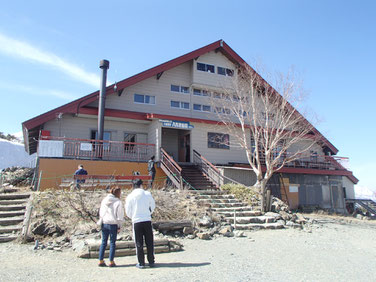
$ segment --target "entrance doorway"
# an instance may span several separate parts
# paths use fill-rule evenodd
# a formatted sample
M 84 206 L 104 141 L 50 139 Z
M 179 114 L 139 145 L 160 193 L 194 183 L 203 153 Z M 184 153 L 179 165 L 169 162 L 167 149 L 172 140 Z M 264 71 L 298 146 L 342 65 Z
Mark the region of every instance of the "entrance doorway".
M 171 156 L 172 156 L 175 161 L 180 162 L 191 162 L 191 149 L 190 130 L 177 129 L 167 128 L 162 128 L 162 148 Z

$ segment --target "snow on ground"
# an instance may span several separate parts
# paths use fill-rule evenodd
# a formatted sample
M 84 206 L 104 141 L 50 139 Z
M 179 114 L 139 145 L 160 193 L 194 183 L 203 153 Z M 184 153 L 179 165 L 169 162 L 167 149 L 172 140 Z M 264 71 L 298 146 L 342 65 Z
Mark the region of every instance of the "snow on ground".
M 31 155 L 31 156 L 27 154 L 24 148 L 24 145 L 18 142 L 12 142 L 4 139 L 0 139 L 0 170 L 6 168 L 13 166 L 35 167 L 35 161 L 36 157 L 35 154 Z

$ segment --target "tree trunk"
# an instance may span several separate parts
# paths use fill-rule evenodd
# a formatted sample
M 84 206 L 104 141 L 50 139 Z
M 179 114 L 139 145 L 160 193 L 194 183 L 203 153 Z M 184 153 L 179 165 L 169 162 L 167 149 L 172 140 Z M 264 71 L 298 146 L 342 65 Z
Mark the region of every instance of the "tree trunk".
M 262 212 L 266 212 L 267 199 L 266 198 L 266 181 L 264 180 L 263 179 L 260 183 L 261 200 L 261 210 Z

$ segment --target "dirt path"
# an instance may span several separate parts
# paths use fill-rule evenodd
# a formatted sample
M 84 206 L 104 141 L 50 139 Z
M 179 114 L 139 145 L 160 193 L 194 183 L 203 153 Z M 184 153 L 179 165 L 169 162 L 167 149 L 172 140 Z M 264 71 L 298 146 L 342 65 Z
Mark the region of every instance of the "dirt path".
M 72 251 L 57 252 L 32 250 L 33 245 L 0 244 L 0 281 L 252 281 L 373 281 L 376 276 L 376 224 L 359 221 L 345 224 L 328 217 L 320 217 L 321 223 L 314 225 L 311 233 L 294 229 L 267 231 L 260 231 L 249 233 L 247 238 L 218 238 L 208 241 L 182 239 L 185 248 L 183 252 L 156 255 L 157 268 L 140 270 L 135 268 L 136 258 L 131 257 L 116 258 L 118 268 L 98 268 L 96 260 L 79 259 Z

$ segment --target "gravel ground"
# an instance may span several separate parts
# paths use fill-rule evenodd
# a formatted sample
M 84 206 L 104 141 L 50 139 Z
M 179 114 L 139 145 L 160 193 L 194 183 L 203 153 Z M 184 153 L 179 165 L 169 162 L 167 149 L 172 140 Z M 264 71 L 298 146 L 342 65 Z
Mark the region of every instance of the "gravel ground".
M 73 251 L 54 252 L 45 250 L 34 251 L 32 245 L 0 244 L 0 281 L 376 281 L 376 222 L 339 220 L 334 217 L 317 216 L 318 223 L 313 225 L 312 232 L 293 229 L 249 232 L 246 238 L 227 238 L 219 237 L 209 241 L 181 239 L 184 246 L 184 251 L 176 253 L 162 254 L 156 254 L 157 268 L 140 270 L 135 267 L 136 257 L 125 257 L 115 258 L 118 268 L 97 268 L 97 260 L 79 259 Z

